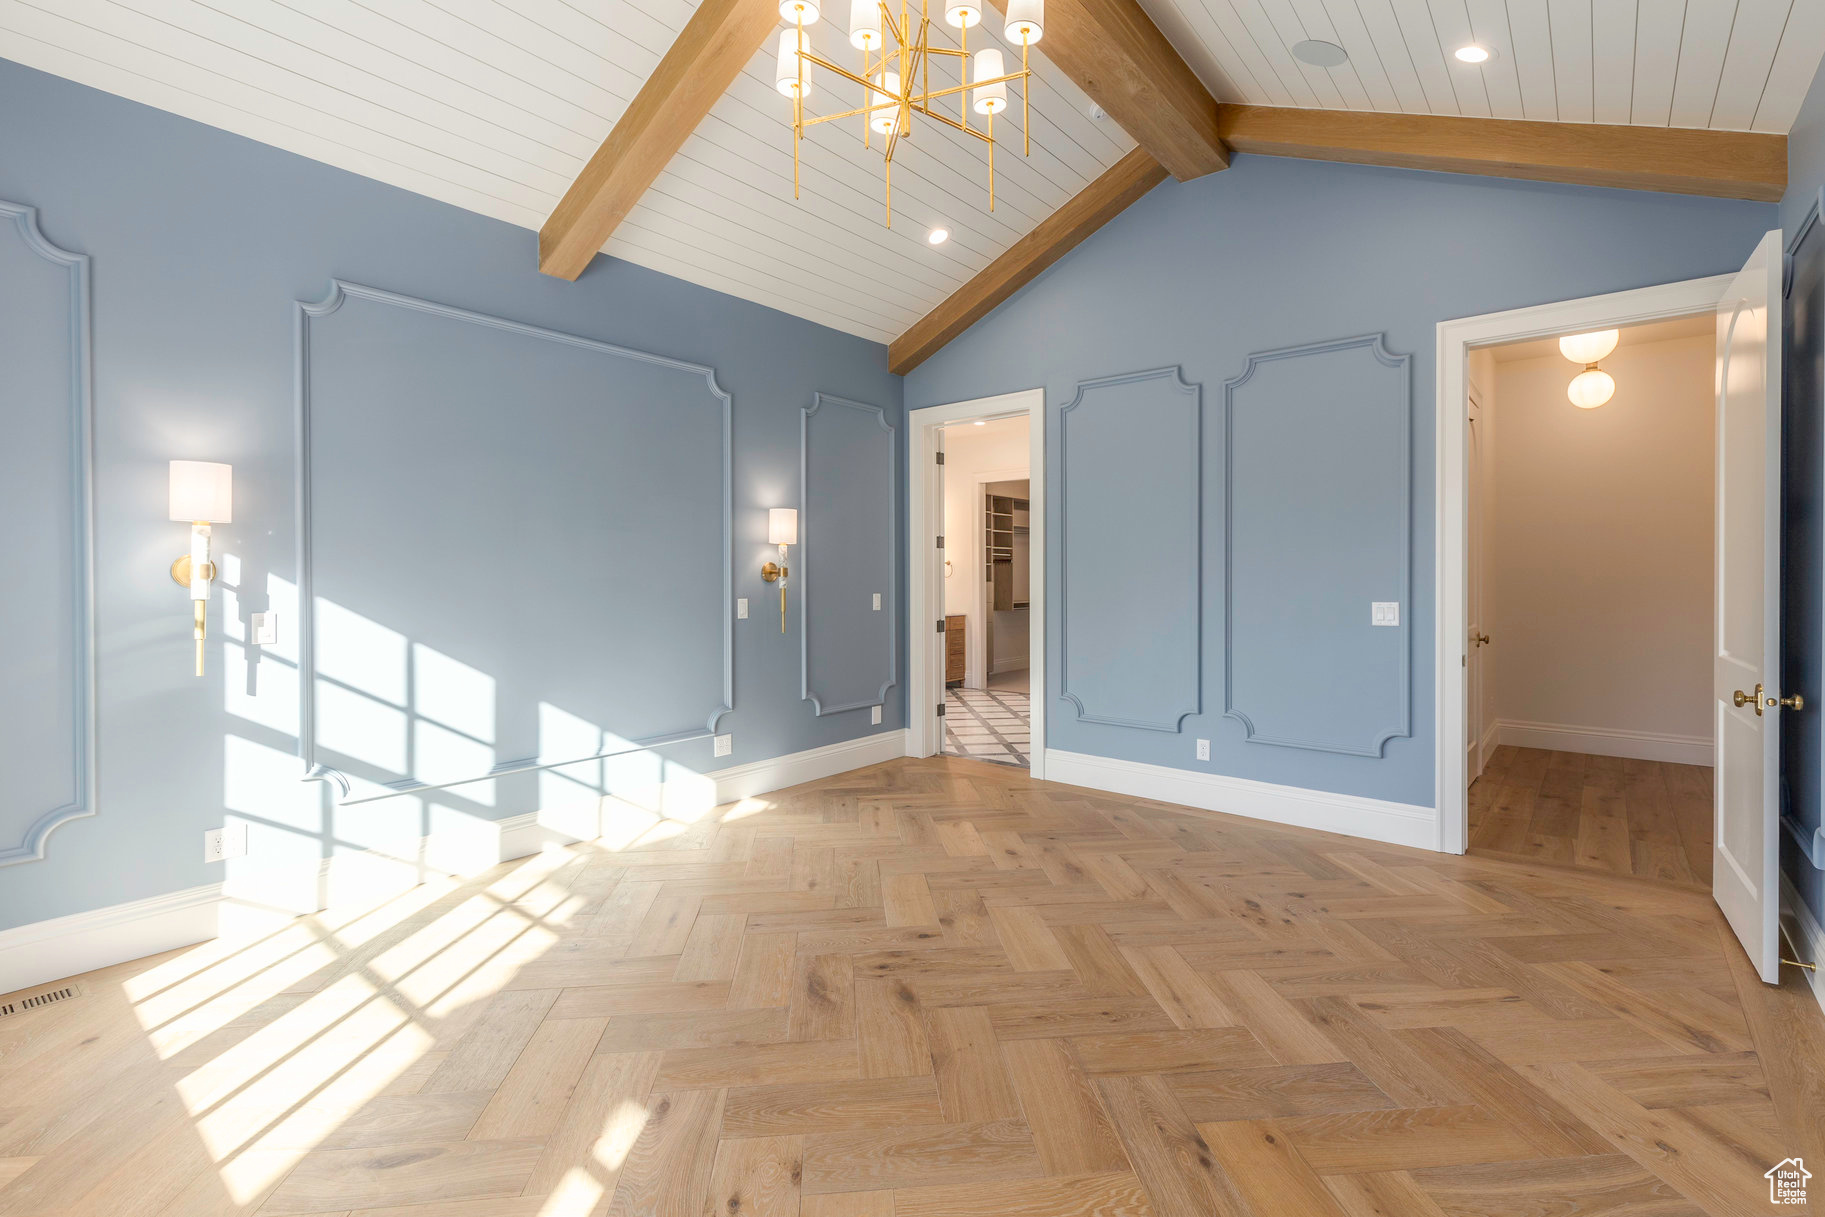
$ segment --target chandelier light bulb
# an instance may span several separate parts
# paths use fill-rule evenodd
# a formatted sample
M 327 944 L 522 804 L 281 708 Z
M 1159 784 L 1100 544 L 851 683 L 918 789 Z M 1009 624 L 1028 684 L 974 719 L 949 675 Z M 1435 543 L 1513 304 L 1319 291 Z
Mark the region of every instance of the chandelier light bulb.
M 788 97 L 805 97 L 813 91 L 808 61 L 801 72 L 800 53 L 809 51 L 809 38 L 799 29 L 787 29 L 780 32 L 776 73 L 776 86 L 779 92 Z
M 973 88 L 972 92 L 974 112 L 981 115 L 991 115 L 1006 109 L 1008 104 L 1006 81 Z M 978 80 L 989 80 L 1006 75 L 1001 49 L 987 48 L 977 52 L 974 57 L 974 78 Z
M 901 92 L 901 75 L 895 71 L 886 71 L 874 77 L 880 87 L 876 91 L 872 105 L 880 106 L 899 102 Z M 874 133 L 885 136 L 893 133 L 900 116 L 900 107 L 894 104 L 893 108 L 874 111 L 869 117 L 869 126 Z
M 955 0 L 955 2 L 947 4 L 944 11 L 945 19 L 951 26 L 962 29 L 967 29 L 978 25 L 983 17 L 979 0 Z
M 849 38 L 851 45 L 857 49 L 867 51 L 878 49 L 884 44 L 879 0 L 852 0 Z
M 1597 363 L 1615 350 L 1619 341 L 1619 332 L 1616 328 L 1600 331 L 1560 337 L 1559 347 L 1563 356 L 1570 361 L 1578 364 L 1589 365 Z
M 1567 391 L 1568 398 L 1572 404 L 1582 409 L 1595 409 L 1605 404 L 1612 398 L 1615 388 L 1615 383 L 1611 375 L 1592 365 L 1572 379 Z
M 1005 33 L 1007 40 L 1018 45 L 1033 45 L 1041 40 L 1043 34 L 1044 0 L 1008 0 L 1006 10 L 1006 22 Z
M 779 11 L 781 18 L 786 21 L 809 26 L 817 22 L 821 13 L 815 0 L 780 0 Z

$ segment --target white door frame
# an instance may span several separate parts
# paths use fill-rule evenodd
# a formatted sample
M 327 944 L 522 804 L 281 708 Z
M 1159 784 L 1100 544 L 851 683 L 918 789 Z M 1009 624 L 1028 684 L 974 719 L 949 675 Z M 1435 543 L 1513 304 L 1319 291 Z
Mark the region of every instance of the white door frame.
M 908 411 L 907 446 L 909 503 L 908 518 L 908 649 L 907 756 L 927 757 L 940 751 L 942 741 L 933 712 L 943 694 L 943 649 L 933 624 L 944 617 L 941 563 L 934 560 L 933 538 L 944 532 L 944 501 L 932 493 L 936 429 L 953 422 L 1027 414 L 1029 419 L 1030 543 L 1030 719 L 1029 772 L 1033 778 L 1044 778 L 1046 614 L 1045 605 L 1045 421 L 1043 389 L 1037 388 Z
M 1436 329 L 1435 630 L 1435 792 L 1439 851 L 1462 854 L 1468 848 L 1468 801 L 1466 764 L 1467 528 L 1467 365 L 1469 348 L 1711 313 L 1735 276 L 1728 274 L 1439 322 Z

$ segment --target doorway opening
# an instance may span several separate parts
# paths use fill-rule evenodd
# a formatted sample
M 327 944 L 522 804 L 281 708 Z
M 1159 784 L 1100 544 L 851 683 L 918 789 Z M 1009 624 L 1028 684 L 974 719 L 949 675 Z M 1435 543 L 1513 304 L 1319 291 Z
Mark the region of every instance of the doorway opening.
M 934 625 L 912 630 L 909 647 L 909 756 L 943 755 L 1027 769 L 1036 777 L 1044 776 L 1044 521 L 1043 392 L 1035 390 L 911 411 L 908 450 L 912 462 L 908 584 L 915 623 L 921 610 Z
M 944 532 L 945 708 L 941 751 L 948 755 L 1025 767 L 1030 758 L 1031 519 L 1030 418 L 1023 413 L 995 419 L 961 419 L 944 426 Z
M 1711 893 L 1762 980 L 1779 983 L 1780 714 L 1801 708 L 1801 696 L 1781 689 L 1781 532 L 1782 242 L 1779 230 L 1766 233 L 1737 273 L 1438 323 L 1437 332 L 1435 762 L 1438 847 L 1445 852 L 1465 853 L 1470 843 L 1470 770 L 1481 737 L 1473 737 L 1471 652 L 1478 650 L 1471 627 L 1471 357 L 1475 349 L 1698 316 L 1712 317 L 1715 338 L 1712 387 L 1715 401 L 1712 554 L 1711 736 L 1713 745 Z
M 1466 730 L 1469 852 L 1708 887 L 1712 868 L 1716 321 L 1707 312 L 1583 334 L 1563 334 L 1472 349 L 1467 366 L 1468 625 Z

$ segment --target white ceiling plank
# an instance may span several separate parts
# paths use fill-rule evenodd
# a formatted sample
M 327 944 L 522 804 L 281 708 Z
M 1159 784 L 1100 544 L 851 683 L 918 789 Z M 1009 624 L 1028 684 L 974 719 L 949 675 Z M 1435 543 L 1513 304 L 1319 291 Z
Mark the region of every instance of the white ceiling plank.
M 1670 126 L 1674 86 L 1677 75 L 1688 0 L 1638 0 L 1630 123 L 1657 126 Z
M 1400 30 L 1420 79 L 1432 114 L 1465 115 L 1463 98 L 1459 96 L 1456 83 L 1446 62 L 1446 55 L 1427 0 L 1390 0 Z
M 1677 127 L 1706 127 L 1714 108 L 1738 0 L 1689 0 L 1670 114 L 1670 125 Z
M 1794 0 L 1740 0 L 1723 66 L 1713 110 L 1707 124 L 1720 129 L 1747 130 L 1753 125 Z M 1806 0 L 1816 7 L 1818 0 Z
M 1335 32 L 1337 42 L 1350 55 L 1350 65 L 1362 87 L 1366 98 L 1366 109 L 1385 112 L 1398 112 L 1405 108 L 1376 47 L 1356 0 L 1322 0 L 1328 21 Z
M 45 42 L 83 53 L 158 82 L 195 88 L 237 110 L 264 116 L 290 128 L 396 164 L 432 179 L 447 180 L 520 209 L 545 210 L 556 197 L 552 192 L 478 163 L 488 158 L 472 155 L 463 161 L 421 145 L 409 135 L 398 136 L 294 100 L 281 90 L 254 85 L 134 41 L 99 33 L 94 27 L 17 0 L 1 0 L 7 27 Z M 84 0 L 70 0 L 72 9 Z
M 1557 91 L 1552 33 L 1546 0 L 1508 0 L 1510 46 L 1505 49 L 1514 59 L 1521 92 L 1525 119 L 1535 121 L 1557 121 L 1561 117 Z
M 1434 112 L 1416 63 L 1391 0 L 1354 0 L 1374 43 L 1378 59 L 1386 72 L 1400 102 L 1400 110 L 1412 113 L 1423 114 Z
M 1455 49 L 1473 42 L 1474 38 L 1464 0 L 1428 0 L 1427 7 L 1436 36 L 1437 52 L 1450 75 L 1454 95 L 1463 114 L 1474 117 L 1491 117 L 1492 104 L 1486 76 L 1483 66 L 1466 64 L 1454 57 Z
M 457 21 L 522 48 L 554 67 L 631 99 L 669 47 L 692 9 L 654 0 L 644 0 L 638 4 L 612 0 L 602 8 L 612 16 L 612 29 L 591 31 L 586 42 L 560 35 L 551 25 L 563 23 L 559 12 L 567 8 L 558 0 L 516 0 L 510 5 L 491 0 L 429 0 L 430 4 Z M 653 17 L 654 10 L 678 17 L 678 23 Z
M 1292 58 L 1287 44 L 1262 6 L 1261 0 L 1211 0 L 1212 4 L 1227 3 L 1241 24 L 1248 30 L 1254 43 L 1296 106 L 1317 107 L 1320 103 L 1298 62 Z
M 17 6 L 10 0 L 0 0 L 0 25 L 9 57 L 28 66 L 226 131 L 286 149 L 332 166 L 533 230 L 542 222 L 547 206 L 529 207 L 458 181 L 410 169 L 385 156 L 379 156 L 261 113 L 243 109 L 126 66 L 66 48 L 22 27 L 14 20 Z
M 1594 121 L 1592 0 L 1547 0 L 1559 121 L 1588 123 Z
M 1320 107 L 1334 109 L 1357 108 L 1350 105 L 1338 79 L 1333 77 L 1332 70 L 1307 64 L 1292 55 L 1291 49 L 1301 41 L 1312 39 L 1335 42 L 1335 36 L 1329 30 L 1327 21 L 1322 31 L 1314 31 L 1305 22 L 1304 15 L 1291 0 L 1275 3 L 1259 4 L 1259 0 L 1253 0 L 1259 5 L 1262 18 L 1277 37 L 1287 56 Z
M 1182 56 L 1216 99 L 1237 102 L 1245 98 L 1274 96 L 1277 104 L 1289 104 L 1271 71 L 1252 44 L 1252 39 L 1234 23 L 1226 24 L 1219 18 L 1234 16 L 1226 4 L 1219 5 L 1216 12 L 1205 0 L 1139 0 L 1144 11 Z
M 1825 4 L 1795 1 L 1789 13 L 1768 79 L 1752 125 L 1755 131 L 1785 133 L 1792 129 L 1825 49 Z
M 1360 66 L 1351 58 L 1331 69 L 1302 65 L 1309 79 L 1313 73 L 1321 74 L 1342 99 L 1344 108 L 1362 110 L 1375 108 L 1364 80 Z M 1347 55 L 1348 49 L 1323 0 L 1290 0 L 1305 37 L 1325 41 L 1344 48 Z
M 1511 45 L 1506 0 L 1465 0 L 1464 5 L 1469 23 L 1468 30 L 1471 40 L 1494 51 L 1494 57 L 1478 68 L 1486 87 L 1491 116 L 1509 119 L 1526 118 L 1520 87 L 1520 79 Z
M 1638 23 L 1637 0 L 1591 0 L 1593 87 L 1593 114 L 1595 123 L 1625 125 L 1631 122 L 1635 84 L 1635 48 Z

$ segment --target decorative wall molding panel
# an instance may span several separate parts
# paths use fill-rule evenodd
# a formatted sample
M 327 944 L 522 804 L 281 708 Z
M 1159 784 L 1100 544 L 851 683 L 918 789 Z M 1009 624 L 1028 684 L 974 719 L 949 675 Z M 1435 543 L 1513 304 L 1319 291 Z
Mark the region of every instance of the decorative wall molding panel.
M 353 785 L 357 796 L 486 777 L 500 771 L 703 737 L 733 704 L 732 402 L 711 368 L 338 280 L 324 301 L 299 304 L 296 315 L 297 570 L 300 583 L 301 753 L 311 775 Z M 496 807 L 496 787 L 533 806 L 543 773 L 525 773 L 447 792 L 450 797 Z M 603 761 L 559 770 L 563 778 L 601 785 Z
M 1411 734 L 1411 356 L 1390 354 L 1380 333 L 1250 354 L 1245 371 L 1225 384 L 1225 715 L 1239 720 L 1252 742 L 1379 758 L 1387 740 Z M 1399 606 L 1398 626 L 1372 626 L 1372 603 L 1393 602 Z
M 801 546 L 793 564 L 800 597 L 802 695 L 820 716 L 880 705 L 897 680 L 896 590 L 897 552 L 896 433 L 882 408 L 818 392 L 801 414 Z
M 8 787 L 0 812 L 0 866 L 42 859 L 51 833 L 63 823 L 95 814 L 96 755 L 93 577 L 90 257 L 58 248 L 40 231 L 34 207 L 0 201 L 0 408 L 7 412 L 0 419 L 0 512 L 15 525 L 8 532 L 7 565 L 20 580 L 0 606 L 0 686 L 18 692 L 0 705 L 0 768 Z
M 1177 366 L 1079 382 L 1076 396 L 1060 412 L 1060 464 L 1064 485 L 1058 496 L 1061 535 L 1060 694 L 1073 705 L 1080 721 L 1177 733 L 1184 717 L 1201 709 L 1202 523 L 1202 431 L 1200 386 L 1185 383 Z M 1146 625 L 1146 645 L 1121 645 L 1143 621 Z

